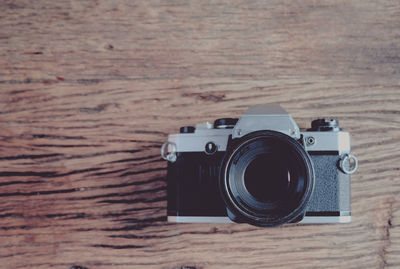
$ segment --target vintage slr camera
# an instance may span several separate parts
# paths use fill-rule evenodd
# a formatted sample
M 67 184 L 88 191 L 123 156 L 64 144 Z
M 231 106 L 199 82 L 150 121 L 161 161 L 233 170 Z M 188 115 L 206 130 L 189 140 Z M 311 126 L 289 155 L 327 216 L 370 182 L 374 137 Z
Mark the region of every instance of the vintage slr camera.
M 228 222 L 247 223 L 259 226 L 273 226 L 289 223 L 347 223 L 351 221 L 350 206 L 350 176 L 357 168 L 357 160 L 350 152 L 350 135 L 338 127 L 338 121 L 334 119 L 319 119 L 312 121 L 310 129 L 300 131 L 293 119 L 283 108 L 275 104 L 250 107 L 240 118 L 225 118 L 216 120 L 214 124 L 206 123 L 182 127 L 179 134 L 171 134 L 161 150 L 161 154 L 168 162 L 167 182 L 168 202 L 168 222 Z

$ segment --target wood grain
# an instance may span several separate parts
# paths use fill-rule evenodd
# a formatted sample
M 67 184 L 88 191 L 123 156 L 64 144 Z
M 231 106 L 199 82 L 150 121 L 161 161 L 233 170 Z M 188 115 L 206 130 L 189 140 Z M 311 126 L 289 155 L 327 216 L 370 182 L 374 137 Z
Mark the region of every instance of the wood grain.
M 0 261 L 1 268 L 63 268 L 67 269 L 124 268 L 400 268 L 400 170 L 400 5 L 398 1 L 135 1 L 56 0 L 50 1 L 5 0 L 0 3 Z M 221 224 L 166 224 L 166 164 L 159 156 L 159 148 L 169 134 L 177 131 L 179 127 L 226 116 L 239 116 L 249 105 L 279 102 L 290 112 L 301 127 L 308 127 L 312 119 L 319 117 L 336 117 L 351 134 L 353 152 L 359 159 L 359 170 L 352 178 L 352 223 L 347 225 L 303 225 L 264 229 L 247 225 Z

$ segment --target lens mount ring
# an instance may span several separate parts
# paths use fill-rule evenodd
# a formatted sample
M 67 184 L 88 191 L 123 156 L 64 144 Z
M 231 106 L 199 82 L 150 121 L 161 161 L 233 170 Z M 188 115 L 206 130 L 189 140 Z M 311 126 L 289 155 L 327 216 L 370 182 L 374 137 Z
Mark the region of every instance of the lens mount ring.
M 292 138 L 282 133 L 274 131 L 255 131 L 235 141 L 228 149 L 222 163 L 218 182 L 221 195 L 228 210 L 234 214 L 238 220 L 258 226 L 277 226 L 294 220 L 300 217 L 304 212 L 313 190 L 314 186 L 314 172 L 312 162 L 309 156 L 302 145 Z M 273 214 L 269 215 L 257 214 L 242 205 L 232 192 L 232 186 L 230 182 L 235 179 L 230 178 L 231 171 L 231 167 L 235 165 L 234 162 L 238 162 L 236 157 L 240 158 L 240 154 L 246 154 L 246 150 L 251 152 L 251 144 L 260 141 L 267 141 L 271 140 L 278 144 L 277 148 L 283 147 L 289 149 L 294 156 L 289 157 L 296 159 L 296 165 L 300 165 L 304 176 L 304 184 L 298 188 L 302 188 L 302 194 L 298 201 L 294 202 L 293 208 L 289 207 L 289 211 L 285 215 Z

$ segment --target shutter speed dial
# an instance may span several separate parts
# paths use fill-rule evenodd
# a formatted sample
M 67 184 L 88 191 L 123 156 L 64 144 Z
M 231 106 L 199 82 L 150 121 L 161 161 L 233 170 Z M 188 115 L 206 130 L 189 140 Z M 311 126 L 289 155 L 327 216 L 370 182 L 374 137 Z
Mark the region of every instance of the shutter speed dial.
M 317 120 L 313 120 L 311 124 L 311 129 L 308 129 L 308 131 L 339 131 L 342 129 L 339 127 L 339 123 L 338 120 L 334 119 L 315 119 Z
M 234 128 L 238 120 L 238 118 L 221 118 L 214 121 L 214 128 L 219 129 L 229 129 Z

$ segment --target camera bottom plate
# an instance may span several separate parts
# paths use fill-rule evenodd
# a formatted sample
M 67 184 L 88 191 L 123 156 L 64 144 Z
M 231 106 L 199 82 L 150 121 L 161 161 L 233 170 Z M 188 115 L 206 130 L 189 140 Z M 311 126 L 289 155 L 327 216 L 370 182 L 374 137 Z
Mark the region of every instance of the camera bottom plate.
M 183 223 L 235 223 L 228 218 L 230 217 L 222 216 L 168 216 L 168 222 Z M 351 216 L 306 216 L 298 223 L 303 224 L 318 224 L 347 223 L 351 223 Z

